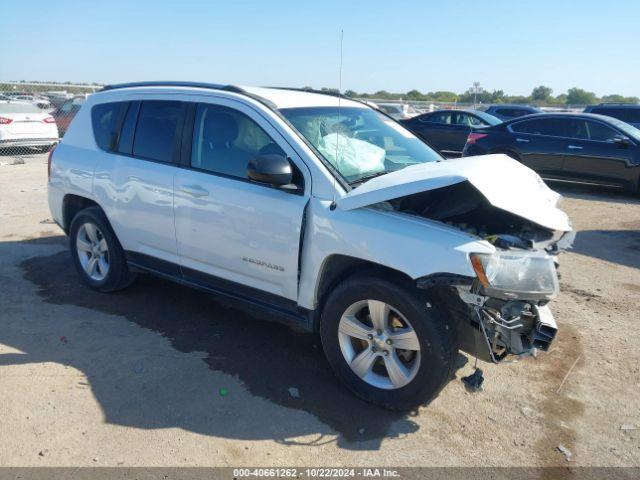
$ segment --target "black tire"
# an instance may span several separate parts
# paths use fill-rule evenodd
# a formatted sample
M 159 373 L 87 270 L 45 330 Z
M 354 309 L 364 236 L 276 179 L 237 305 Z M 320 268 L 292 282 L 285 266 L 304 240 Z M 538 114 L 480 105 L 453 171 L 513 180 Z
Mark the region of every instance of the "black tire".
M 366 401 L 390 410 L 404 411 L 413 409 L 434 399 L 440 391 L 453 377 L 457 351 L 454 328 L 447 323 L 445 310 L 442 305 L 439 309 L 437 301 L 429 299 L 422 291 L 406 288 L 374 276 L 357 275 L 346 280 L 337 287 L 327 299 L 321 318 L 320 332 L 324 352 L 337 377 L 355 394 Z M 421 360 L 417 372 L 411 381 L 404 386 L 396 389 L 379 388 L 366 382 L 352 370 L 343 355 L 339 343 L 338 328 L 341 317 L 349 306 L 361 300 L 378 300 L 387 303 L 404 315 L 411 324 L 419 339 Z
M 69 231 L 69 241 L 70 251 L 77 271 L 85 284 L 95 290 L 102 292 L 109 292 L 123 289 L 130 285 L 135 278 L 135 274 L 130 271 L 127 264 L 124 252 L 103 211 L 97 205 L 82 210 L 73 218 Z M 108 247 L 109 263 L 108 272 L 102 280 L 94 280 L 84 269 L 80 260 L 77 246 L 79 229 L 86 223 L 91 223 L 98 228 Z

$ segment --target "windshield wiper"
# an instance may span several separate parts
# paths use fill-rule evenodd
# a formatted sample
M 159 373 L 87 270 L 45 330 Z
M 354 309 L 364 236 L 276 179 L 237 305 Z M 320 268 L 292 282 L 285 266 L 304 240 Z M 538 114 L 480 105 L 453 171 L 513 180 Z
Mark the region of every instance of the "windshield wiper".
M 373 178 L 381 176 L 386 174 L 390 172 L 385 170 L 378 172 L 361 177 L 351 182 L 349 182 L 349 185 L 360 184 L 358 183 L 363 183 Z

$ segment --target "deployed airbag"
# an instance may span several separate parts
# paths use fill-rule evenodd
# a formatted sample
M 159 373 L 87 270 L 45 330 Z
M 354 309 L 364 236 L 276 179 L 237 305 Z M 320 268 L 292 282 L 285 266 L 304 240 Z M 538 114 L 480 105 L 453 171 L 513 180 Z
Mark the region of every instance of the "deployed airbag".
M 318 146 L 319 152 L 335 167 L 347 178 L 360 176 L 385 170 L 385 166 L 384 162 L 386 153 L 384 149 L 370 143 L 338 133 L 333 133 L 323 136 Z

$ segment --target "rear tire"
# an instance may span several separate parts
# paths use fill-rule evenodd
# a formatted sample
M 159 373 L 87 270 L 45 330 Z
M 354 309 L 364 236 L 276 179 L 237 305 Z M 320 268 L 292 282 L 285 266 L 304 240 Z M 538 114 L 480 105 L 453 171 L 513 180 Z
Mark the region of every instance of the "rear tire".
M 135 278 L 135 274 L 129 270 L 123 250 L 105 215 L 99 207 L 93 206 L 80 211 L 72 220 L 69 232 L 69 239 L 70 251 L 76 268 L 83 282 L 92 289 L 103 292 L 109 292 L 125 288 L 130 285 Z
M 413 409 L 432 400 L 453 376 L 457 351 L 454 328 L 447 323 L 443 310 L 420 291 L 413 291 L 377 277 L 359 275 L 347 279 L 337 287 L 327 299 L 321 318 L 320 334 L 325 354 L 336 375 L 355 394 L 366 401 L 390 410 L 404 411 Z M 388 328 L 381 333 L 374 318 L 384 318 Z

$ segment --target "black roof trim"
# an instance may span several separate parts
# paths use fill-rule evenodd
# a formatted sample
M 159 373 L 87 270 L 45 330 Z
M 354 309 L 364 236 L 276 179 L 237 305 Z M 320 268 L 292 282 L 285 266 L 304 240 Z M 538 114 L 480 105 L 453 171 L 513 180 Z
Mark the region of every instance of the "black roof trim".
M 640 107 L 640 103 L 626 102 L 602 102 L 596 105 L 589 105 L 589 107 L 600 106 L 612 106 L 633 107 Z
M 217 90 L 227 90 L 229 86 L 235 89 L 239 88 L 227 85 L 198 82 L 182 81 L 143 81 L 141 82 L 135 82 L 116 84 L 107 85 L 103 87 L 102 91 L 136 87 L 193 87 Z

